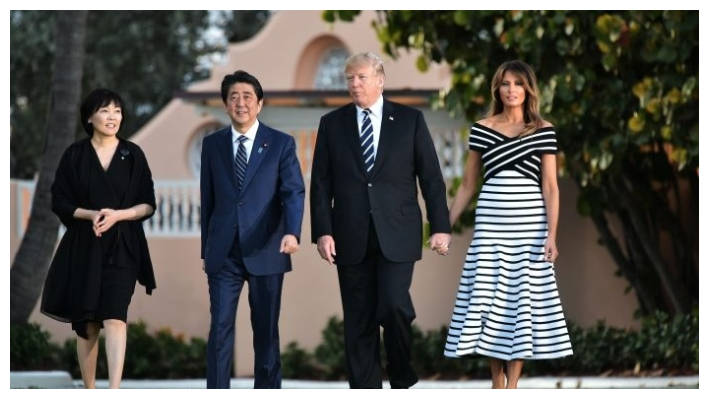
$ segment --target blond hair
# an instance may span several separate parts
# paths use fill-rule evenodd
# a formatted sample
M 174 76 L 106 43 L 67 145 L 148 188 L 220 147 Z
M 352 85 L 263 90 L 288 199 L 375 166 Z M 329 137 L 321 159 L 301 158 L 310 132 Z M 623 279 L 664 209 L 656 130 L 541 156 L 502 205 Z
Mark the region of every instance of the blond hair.
M 385 76 L 384 68 L 382 59 L 377 55 L 373 53 L 369 52 L 363 52 L 351 56 L 346 60 L 344 68 L 346 72 L 351 66 L 369 65 L 374 69 L 376 76 Z

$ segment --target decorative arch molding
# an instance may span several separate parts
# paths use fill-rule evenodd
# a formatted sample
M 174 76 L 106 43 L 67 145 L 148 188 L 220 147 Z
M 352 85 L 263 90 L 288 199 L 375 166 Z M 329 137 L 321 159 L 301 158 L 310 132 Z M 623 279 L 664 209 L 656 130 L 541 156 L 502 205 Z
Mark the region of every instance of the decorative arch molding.
M 331 35 L 322 35 L 313 39 L 306 45 L 304 50 L 299 57 L 296 67 L 294 87 L 297 90 L 310 90 L 315 89 L 316 79 L 321 66 L 328 56 L 332 55 L 332 51 L 343 50 L 349 55 L 352 51 L 338 38 Z
M 190 171 L 194 177 L 198 179 L 200 175 L 202 139 L 208 135 L 224 128 L 224 124 L 214 120 L 202 124 L 193 131 L 188 141 L 187 152 L 186 156 Z

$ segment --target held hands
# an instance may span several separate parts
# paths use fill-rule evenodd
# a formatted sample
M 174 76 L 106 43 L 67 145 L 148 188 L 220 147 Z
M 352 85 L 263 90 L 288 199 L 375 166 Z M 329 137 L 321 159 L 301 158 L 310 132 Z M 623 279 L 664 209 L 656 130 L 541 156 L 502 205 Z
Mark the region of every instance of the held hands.
M 318 238 L 317 243 L 317 249 L 320 256 L 323 260 L 327 261 L 330 265 L 334 264 L 334 256 L 336 256 L 335 243 L 333 237 L 329 235 L 325 235 Z
M 431 249 L 436 251 L 440 255 L 447 256 L 449 249 L 451 241 L 451 235 L 446 233 L 435 233 L 429 238 L 428 243 Z
M 93 229 L 96 236 L 99 237 L 103 234 L 101 233 L 108 231 L 112 227 L 118 222 L 122 220 L 126 219 L 125 210 L 116 210 L 108 208 L 104 208 L 99 211 L 92 217 L 93 225 Z
M 98 225 L 101 220 L 102 222 L 102 216 L 99 211 L 93 211 L 93 214 L 91 218 L 92 222 L 92 226 L 94 233 L 96 237 L 100 237 L 101 235 L 99 231 L 98 230 Z
M 280 247 L 280 253 L 292 254 L 296 252 L 299 248 L 298 240 L 294 235 L 290 234 L 286 234 L 282 239 Z

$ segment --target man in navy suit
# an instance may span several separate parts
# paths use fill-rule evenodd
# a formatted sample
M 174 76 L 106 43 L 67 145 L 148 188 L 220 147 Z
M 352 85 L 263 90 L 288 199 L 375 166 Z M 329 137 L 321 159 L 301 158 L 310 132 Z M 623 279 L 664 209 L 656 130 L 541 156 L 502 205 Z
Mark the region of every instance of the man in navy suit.
M 382 59 L 371 53 L 361 53 L 348 58 L 345 68 L 348 89 L 353 102 L 323 116 L 320 122 L 311 172 L 311 212 L 312 238 L 322 258 L 337 267 L 344 316 L 346 356 L 350 388 L 382 388 L 382 373 L 379 354 L 379 330 L 383 327 L 388 376 L 392 388 L 408 388 L 417 382 L 418 378 L 411 366 L 412 322 L 416 316 L 409 292 L 415 262 L 422 257 L 422 217 L 418 197 L 418 185 L 426 205 L 426 213 L 431 229 L 430 247 L 442 255 L 447 254 L 451 238 L 445 186 L 434 145 L 422 114 L 419 110 L 386 100 L 382 95 L 385 77 Z
M 209 287 L 211 320 L 207 353 L 207 388 L 229 388 L 233 361 L 236 310 L 239 296 L 245 282 L 249 285 L 249 301 L 253 334 L 255 388 L 281 388 L 281 367 L 278 323 L 284 274 L 292 269 L 290 255 L 298 250 L 304 206 L 304 185 L 293 137 L 264 125 L 257 118 L 263 104 L 263 90 L 258 80 L 243 70 L 224 76 L 221 86 L 221 94 L 225 109 L 231 120 L 231 126 L 208 136 L 203 140 L 201 159 L 201 253 Z

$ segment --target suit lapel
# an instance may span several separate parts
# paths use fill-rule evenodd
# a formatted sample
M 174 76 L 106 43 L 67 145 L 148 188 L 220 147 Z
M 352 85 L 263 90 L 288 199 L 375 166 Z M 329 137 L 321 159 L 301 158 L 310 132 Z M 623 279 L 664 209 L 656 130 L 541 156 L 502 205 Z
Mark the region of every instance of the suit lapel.
M 233 147 L 234 145 L 231 127 L 227 127 L 227 128 L 215 134 L 219 134 L 219 144 L 217 149 L 222 159 L 224 167 L 230 179 L 233 188 L 237 188 L 236 176 L 235 172 Z
M 266 155 L 272 143 L 271 142 L 272 134 L 271 130 L 262 123 L 259 123 L 259 128 L 258 128 L 248 162 L 242 186 L 242 192 L 246 189 L 251 181 Z
M 394 117 L 395 109 L 390 102 L 385 99 L 384 101 L 381 119 L 380 133 L 374 165 L 371 173 L 373 178 L 381 168 L 388 153 L 393 140 L 393 135 L 391 131 L 394 127 L 395 118 Z
M 343 131 L 347 141 L 353 153 L 354 158 L 359 169 L 363 175 L 366 175 L 366 170 L 364 162 L 363 152 L 361 147 L 358 121 L 357 118 L 357 111 L 355 106 L 352 102 L 349 107 L 344 110 L 345 115 L 343 119 L 344 123 Z

